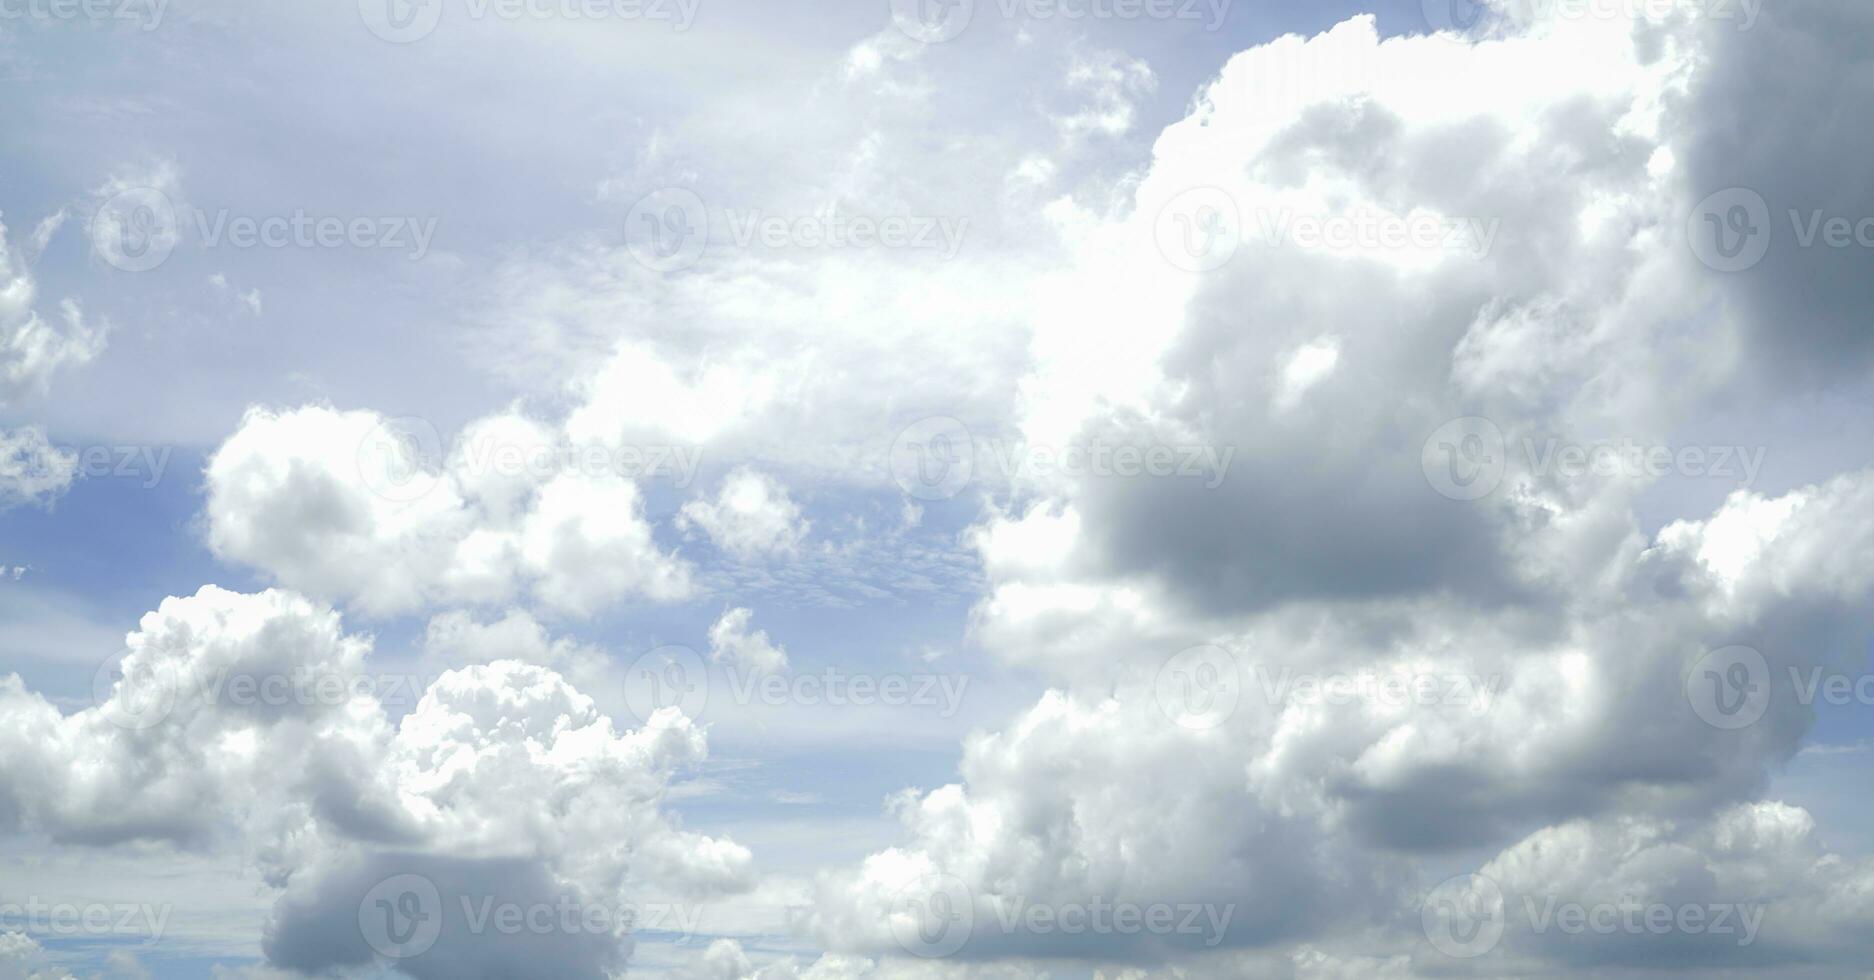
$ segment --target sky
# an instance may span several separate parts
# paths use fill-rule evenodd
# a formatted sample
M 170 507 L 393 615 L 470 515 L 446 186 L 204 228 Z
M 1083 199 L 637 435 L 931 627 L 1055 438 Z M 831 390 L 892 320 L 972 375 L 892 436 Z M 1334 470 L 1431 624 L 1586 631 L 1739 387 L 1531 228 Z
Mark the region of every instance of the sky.
M 1872 287 L 1874 12 L 1851 0 L 315 0 L 0 0 L 0 979 L 515 977 L 837 980 L 1866 975 L 1874 956 L 1874 667 Z

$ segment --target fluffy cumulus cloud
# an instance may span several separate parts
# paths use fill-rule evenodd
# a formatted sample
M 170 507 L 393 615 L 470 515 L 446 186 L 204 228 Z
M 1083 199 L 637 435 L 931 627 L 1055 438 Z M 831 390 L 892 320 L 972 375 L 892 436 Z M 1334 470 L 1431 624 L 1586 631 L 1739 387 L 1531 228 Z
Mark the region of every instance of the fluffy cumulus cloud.
M 221 557 L 262 568 L 289 587 L 356 602 L 363 609 L 387 614 L 444 602 L 502 602 L 524 592 L 559 610 L 582 615 L 624 598 L 669 602 L 690 594 L 689 568 L 655 541 L 636 481 L 609 465 L 609 453 L 585 454 L 559 440 L 553 430 L 515 414 L 494 416 L 472 423 L 445 457 L 437 430 L 421 420 L 390 419 L 373 412 L 311 407 L 282 411 L 255 409 L 209 460 L 208 542 Z
M 631 951 L 634 904 L 645 889 L 698 901 L 744 889 L 752 883 L 751 854 L 737 844 L 685 830 L 659 808 L 672 773 L 705 758 L 704 734 L 673 708 L 660 711 L 638 730 L 621 730 L 554 670 L 511 658 L 454 668 L 425 686 L 405 687 L 370 659 L 370 638 L 345 633 L 335 611 L 289 592 L 238 594 L 210 586 L 191 597 L 168 599 L 130 634 L 122 660 L 99 675 L 97 704 L 66 715 L 9 675 L 1 684 L 1 815 L 8 827 L 71 842 L 229 843 L 246 852 L 276 896 L 262 945 L 272 965 L 309 974 L 387 962 L 413 977 L 456 976 L 471 968 L 601 978 L 621 968 Z M 391 692 L 408 711 L 392 719 Z
M 1660 474 L 1560 468 L 1520 447 L 1629 440 L 1660 446 L 1738 385 L 1773 400 L 1785 384 L 1742 354 L 1775 328 L 1753 299 L 1804 273 L 1768 267 L 1742 285 L 1702 264 L 1685 231 L 1711 181 L 1697 170 L 1714 91 L 1736 85 L 1734 26 L 1657 10 L 1652 18 L 1554 16 L 1489 37 L 1379 37 L 1364 17 L 1312 38 L 1288 37 L 1237 55 L 1158 142 L 1129 214 L 1116 220 L 1065 208 L 1055 215 L 1084 244 L 1043 298 L 1023 419 L 1033 443 L 1235 447 L 1223 491 L 1201 481 L 1056 471 L 974 532 L 991 589 L 971 620 L 981 643 L 1052 676 L 1056 687 L 1020 718 L 966 743 L 959 782 L 898 799 L 905 842 L 820 879 L 809 930 L 833 950 L 889 959 L 939 950 L 949 961 L 1045 964 L 1062 956 L 1227 977 L 1248 968 L 1297 975 L 1563 974 L 1575 969 L 1843 967 L 1866 959 L 1867 866 L 1823 847 L 1805 811 L 1761 797 L 1771 770 L 1797 753 L 1815 717 L 1790 681 L 1860 649 L 1873 620 L 1862 512 L 1874 475 L 1860 470 L 1775 495 L 1741 490 L 1710 514 L 1645 531 L 1635 507 Z M 1501 942 L 1453 956 L 1428 941 L 1435 868 L 1475 871 L 1509 910 Z M 1233 911 L 1212 930 L 1075 934 L 1022 908 L 1086 909 L 1102 902 Z M 1769 668 L 1761 718 L 1733 729 L 1694 695 L 1712 651 L 1746 646 Z M 1528 910 L 1581 908 L 1761 915 L 1749 934 L 1711 929 L 1570 931 Z M 1837 5 L 1801 3 L 1773 29 L 1780 45 L 1821 28 Z M 1482 457 L 1452 458 L 1439 432 L 1462 454 L 1468 433 L 1491 441 Z M 1808 194 L 1842 182 L 1810 174 Z
M 366 409 L 253 407 L 206 461 L 203 530 L 213 554 L 280 586 L 252 596 L 208 587 L 146 615 L 89 708 L 65 712 L 13 675 L 0 680 L 0 827 L 67 845 L 233 847 L 258 868 L 271 899 L 257 972 L 603 977 L 639 970 L 631 912 L 642 894 L 693 904 L 735 894 L 789 907 L 785 943 L 765 924 L 661 953 L 674 976 L 703 980 L 1533 976 L 1846 975 L 1874 958 L 1874 868 L 1776 790 L 1775 775 L 1817 737 L 1818 709 L 1802 681 L 1859 661 L 1874 623 L 1874 468 L 1840 454 L 1776 483 L 1688 492 L 1684 456 L 1617 451 L 1698 441 L 1712 417 L 1779 420 L 1819 399 L 1865 395 L 1867 251 L 1801 245 L 1804 217 L 1874 213 L 1863 174 L 1871 12 L 1840 0 L 1792 0 L 1741 22 L 1684 4 L 1499 5 L 1468 32 L 1382 37 L 1372 15 L 1237 52 L 1123 173 L 1092 161 L 1138 137 L 1168 66 L 1075 41 L 1058 91 L 1036 101 L 1031 135 L 930 142 L 979 92 L 941 85 L 943 48 L 887 31 L 850 48 L 814 91 L 760 204 L 790 229 L 848 213 L 927 215 L 968 243 L 947 258 L 742 240 L 741 180 L 696 177 L 717 129 L 744 136 L 774 98 L 656 138 L 598 197 L 657 185 L 695 189 L 709 243 L 681 269 L 653 268 L 639 243 L 569 240 L 509 254 L 482 286 L 491 314 L 471 339 L 527 397 L 451 432 Z M 690 829 L 665 804 L 707 754 L 702 723 L 666 707 L 619 726 L 598 706 L 633 700 L 603 645 L 548 629 L 645 613 L 648 633 L 704 591 L 729 593 L 694 624 L 713 663 L 774 675 L 791 659 L 736 590 L 776 585 L 834 600 L 818 571 L 910 537 L 939 538 L 979 594 L 954 610 L 968 651 L 1034 687 L 959 744 L 955 771 L 890 796 L 891 839 L 842 836 L 836 859 L 765 880 L 742 845 Z M 38 320 L 24 266 L 1 252 L 0 383 L 18 387 L 98 343 L 72 311 L 64 332 Z M 906 438 L 940 429 L 968 488 L 901 501 L 891 465 Z M 419 616 L 422 681 L 398 702 L 374 684 L 386 662 L 338 609 L 398 628 Z M 0 502 L 45 500 L 70 481 L 35 430 L 0 431 L 0 459 L 49 460 Z M 1769 248 L 1739 269 L 1700 232 L 1746 233 L 1768 213 Z M 51 969 L 30 938 L 0 932 L 0 973 Z M 999 216 L 947 227 L 989 188 Z M 895 163 L 946 161 L 908 182 Z

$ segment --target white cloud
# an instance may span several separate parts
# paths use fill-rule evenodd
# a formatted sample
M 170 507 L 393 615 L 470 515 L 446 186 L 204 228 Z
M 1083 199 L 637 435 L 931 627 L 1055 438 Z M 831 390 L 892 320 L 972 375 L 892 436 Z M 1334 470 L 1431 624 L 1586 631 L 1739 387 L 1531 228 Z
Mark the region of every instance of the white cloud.
M 378 614 L 404 611 L 439 602 L 505 602 L 525 588 L 552 608 L 583 615 L 630 596 L 665 602 L 689 595 L 689 570 L 681 560 L 660 550 L 642 513 L 641 495 L 631 480 L 599 468 L 563 468 L 552 461 L 590 459 L 580 453 L 561 453 L 550 431 L 517 416 L 495 416 L 472 425 L 445 461 L 435 429 L 418 420 L 392 420 L 367 411 L 341 411 L 316 406 L 287 411 L 253 410 L 208 461 L 208 539 L 218 556 L 263 568 L 287 586 L 351 601 Z
M 360 907 L 376 883 L 400 873 L 424 876 L 444 894 L 441 914 L 453 916 L 459 900 L 527 903 L 576 899 L 582 909 L 621 910 L 644 883 L 699 901 L 751 885 L 750 853 L 736 844 L 684 830 L 656 806 L 672 771 L 705 758 L 704 734 L 674 709 L 659 711 L 641 730 L 621 731 L 555 671 L 512 659 L 441 673 L 409 713 L 393 723 L 380 702 L 367 639 L 343 633 L 336 613 L 289 593 L 237 594 L 209 586 L 193 597 L 168 599 L 129 636 L 118 680 L 102 674 L 98 705 L 64 716 L 11 675 L 1 680 L 0 814 L 15 828 L 79 843 L 148 840 L 188 843 L 233 837 L 251 855 L 278 896 L 264 946 L 274 964 L 310 971 L 369 963 L 368 937 L 359 933 Z M 451 918 L 431 953 L 400 965 L 414 976 L 439 976 L 478 960 L 572 976 L 601 976 L 631 951 L 624 935 L 569 929 L 537 931 L 516 942 Z
M 76 453 L 50 445 L 42 428 L 30 426 L 12 430 L 0 429 L 0 510 L 19 505 L 45 505 L 65 493 L 76 478 L 78 459 Z
M 715 500 L 698 500 L 685 504 L 680 515 L 680 524 L 699 528 L 722 549 L 744 560 L 766 555 L 790 553 L 797 549 L 810 526 L 783 486 L 771 477 L 748 468 L 740 468 L 727 475 Z
M 27 262 L 9 248 L 4 224 L 0 224 L 0 404 L 10 403 L 21 396 L 44 391 L 54 373 L 87 363 L 103 351 L 107 331 L 103 325 L 87 322 L 77 302 L 68 298 L 60 303 L 56 321 L 46 319 L 35 309 L 37 285 Z M 35 253 L 44 247 L 59 225 L 50 220 L 41 224 L 35 238 Z
M 772 673 L 785 669 L 788 661 L 785 649 L 771 642 L 765 630 L 749 631 L 753 611 L 744 607 L 726 610 L 709 631 L 710 655 L 712 661 L 762 673 Z

